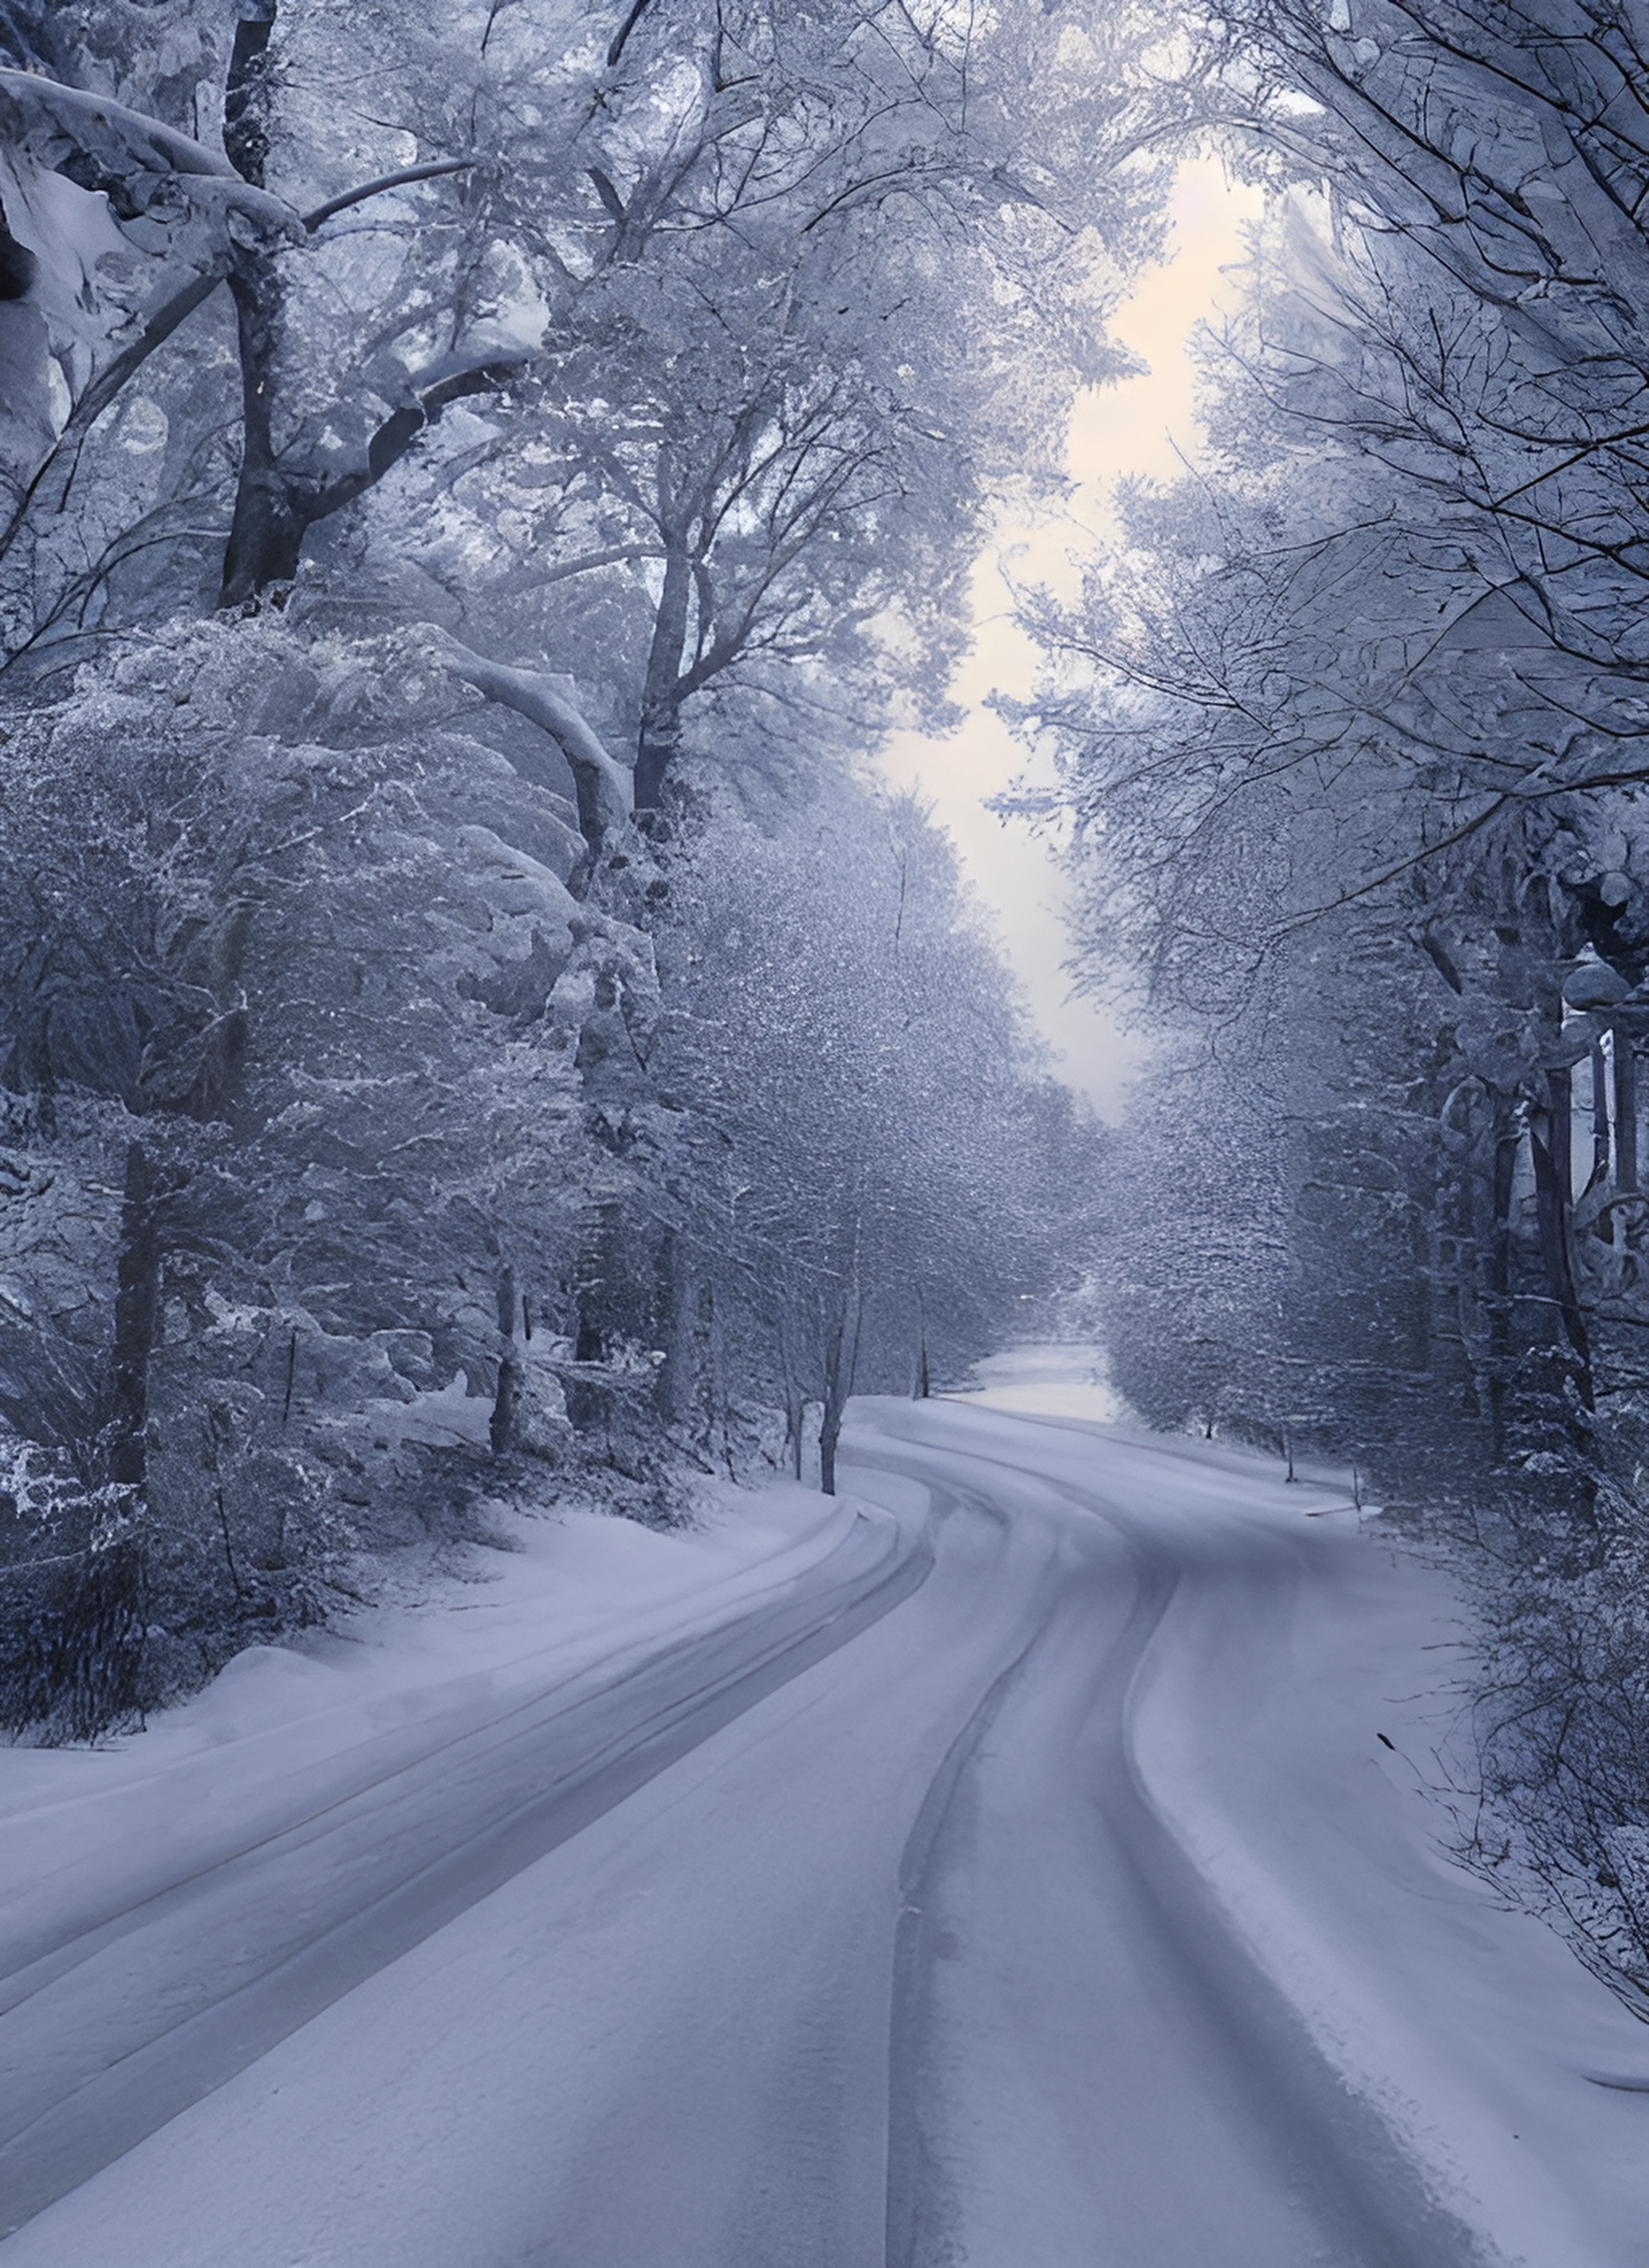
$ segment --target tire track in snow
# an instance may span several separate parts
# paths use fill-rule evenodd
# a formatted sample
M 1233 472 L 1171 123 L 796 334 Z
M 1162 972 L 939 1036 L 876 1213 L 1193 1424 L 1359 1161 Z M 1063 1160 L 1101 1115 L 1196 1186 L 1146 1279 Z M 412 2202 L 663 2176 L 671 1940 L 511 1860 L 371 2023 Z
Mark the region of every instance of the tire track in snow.
M 1078 1507 L 1102 1521 L 1127 1555 L 1135 1587 L 1131 1609 L 1078 1704 L 1094 1783 L 1067 1791 L 1088 1813 L 1093 1871 L 1113 1938 L 1130 1948 L 1123 1966 L 1150 1981 L 1148 2021 L 1195 2046 L 1199 2086 L 1215 2081 L 1234 2130 L 1267 2169 L 1262 2178 L 1299 2225 L 1292 2257 L 1277 2251 L 1275 2234 L 1251 2246 L 1237 2222 L 1212 2230 L 1186 2254 L 1161 2249 L 1168 2229 L 1140 2250 L 1138 2231 L 1152 2219 L 1151 2198 L 1130 2196 L 1113 2231 L 1103 2211 L 1095 2216 L 1093 2259 L 1128 2268 L 1197 2268 L 1209 2260 L 1277 2268 L 1482 2268 L 1490 2257 L 1473 2232 L 1438 2204 L 1376 2107 L 1351 2090 L 1311 2037 L 1302 2019 L 1238 1934 L 1218 1898 L 1154 1803 L 1134 1749 L 1133 1722 L 1184 1572 L 1180 1550 L 1108 1498 L 980 1449 L 968 1455 L 920 1438 L 920 1417 L 894 1422 L 879 1410 L 875 1436 L 862 1429 L 853 1445 L 856 1462 L 915 1476 L 917 1464 L 884 1453 L 887 1441 L 917 1448 L 923 1475 L 966 1469 L 968 1499 L 1005 1519 L 1014 1494 Z M 891 2077 L 887 2268 L 950 2268 L 970 2257 L 936 2076 L 941 2066 L 940 1961 L 954 1951 L 940 1917 L 946 1872 L 966 1858 L 953 1828 L 960 1795 L 989 1765 L 983 1742 L 1015 1697 L 1033 1691 L 1056 1624 L 1072 1618 L 1056 1601 L 1023 1651 L 997 1679 L 957 1737 L 929 1792 L 902 1867 Z M 1001 1474 L 1005 1503 L 981 1491 L 981 1468 Z M 1195 2102 L 1161 2103 L 1165 2130 Z M 1116 2051 L 1109 2034 L 1093 2039 L 1096 2064 Z M 1164 2161 L 1152 2154 L 1140 2161 L 1141 2181 Z M 1081 1968 L 1083 1948 L 1071 1947 L 1072 1971 Z
M 248 2066 L 326 2007 L 572 1837 L 755 1705 L 871 1626 L 922 1586 L 934 1562 L 928 1535 L 907 1544 L 896 1534 L 870 1566 L 775 1606 L 770 1598 L 695 1639 L 662 1647 L 621 1678 L 570 1702 L 561 1691 L 423 1756 L 392 1778 L 404 1785 L 386 1803 L 386 1781 L 119 1915 L 12 1976 L 11 2013 L 0 2030 L 0 2234 L 6 2235 Z M 270 1913 L 270 1887 L 284 1858 L 306 1892 L 313 1892 L 316 1841 L 337 1844 L 335 1897 L 320 1910 Z M 397 1806 L 410 1816 L 386 1838 L 386 1814 Z
M 931 2126 L 923 2076 L 931 2057 L 931 1978 L 946 1949 L 938 1909 L 939 1880 L 946 1858 L 946 1831 L 959 1788 L 1010 1690 L 1045 1631 L 1055 1603 L 1050 1595 L 1030 1638 L 988 1689 L 956 1736 L 927 1791 L 902 1854 L 898 1877 L 899 1911 L 895 1930 L 888 2070 L 888 2124 L 885 2268 L 923 2268 L 926 2262 L 954 2259 L 939 2156 Z M 970 1498 L 982 1508 L 995 1511 L 983 1498 Z

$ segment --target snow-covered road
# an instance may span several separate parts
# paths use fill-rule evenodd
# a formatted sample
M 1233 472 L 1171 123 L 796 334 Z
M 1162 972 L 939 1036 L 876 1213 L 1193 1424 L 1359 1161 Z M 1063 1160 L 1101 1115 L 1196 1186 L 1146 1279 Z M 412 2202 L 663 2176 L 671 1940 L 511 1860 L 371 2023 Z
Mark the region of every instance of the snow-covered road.
M 245 1720 L 202 1744 L 164 1728 L 107 1759 L 11 1757 L 0 1993 L 0 2268 L 1419 2268 L 1477 2262 L 1603 2268 L 1649 2262 L 1649 2094 L 1592 2082 L 1649 2075 L 1649 2040 L 1550 1936 L 1439 1859 L 1416 1768 L 1441 1731 L 1454 1611 L 1442 1581 L 1374 1545 L 1333 1490 L 1286 1487 L 1252 1458 L 973 1405 L 860 1404 L 838 1511 L 791 1491 L 737 1549 L 635 1537 L 640 1574 L 606 1623 L 534 1641 L 507 1618 L 422 1683 L 368 1697 L 314 1662 L 254 1667 Z

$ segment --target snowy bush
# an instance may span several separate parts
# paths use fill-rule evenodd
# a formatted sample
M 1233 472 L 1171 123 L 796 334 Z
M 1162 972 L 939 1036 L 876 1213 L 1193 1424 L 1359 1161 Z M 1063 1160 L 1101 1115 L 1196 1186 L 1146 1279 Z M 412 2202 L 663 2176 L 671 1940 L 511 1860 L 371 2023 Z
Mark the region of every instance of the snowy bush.
M 0 1434 L 0 1727 L 44 1742 L 90 1741 L 139 1722 L 150 1690 L 144 1675 L 148 1602 L 141 1506 L 131 1491 L 113 1485 L 88 1488 L 63 1457 L 6 1429 Z
M 1482 1801 L 1462 1840 L 1462 1855 L 1505 1889 L 1543 1911 L 1567 1934 L 1582 1961 L 1649 2022 L 1649 1565 L 1639 1506 L 1606 1497 L 1600 1508 L 1606 1540 L 1592 1566 L 1565 1565 L 1561 1538 L 1545 1554 L 1529 1548 L 1498 1555 L 1488 1580 L 1476 1584 L 1482 1650 L 1473 1677 L 1472 1727 Z

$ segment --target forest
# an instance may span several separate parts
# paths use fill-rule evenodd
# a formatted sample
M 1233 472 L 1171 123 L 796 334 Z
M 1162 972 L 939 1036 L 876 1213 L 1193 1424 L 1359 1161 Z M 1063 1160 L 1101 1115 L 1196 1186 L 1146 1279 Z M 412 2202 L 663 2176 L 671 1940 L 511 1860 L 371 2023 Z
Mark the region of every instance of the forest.
M 1649 55 L 1636 0 L 1209 0 L 1173 11 L 1083 0 L 976 9 L 949 0 L 478 0 L 328 7 L 309 0 L 8 0 L 0 9 L 0 1395 L 6 1723 L 30 1739 L 92 1739 L 198 1685 L 241 1646 L 344 1609 L 396 1551 L 486 1532 L 500 1505 L 552 1494 L 671 1521 L 700 1472 L 832 1467 L 847 1397 L 954 1383 L 1031 1308 L 1098 1333 L 1140 1418 L 1351 1464 L 1391 1521 L 1467 1571 L 1483 1609 L 1464 1855 L 1559 1918 L 1618 1991 L 1649 1995 L 1649 1655 L 1645 1619 L 1649 1299 L 1636 1052 L 1649 1033 Z M 1233 320 L 1204 342 L 1205 449 L 1182 482 L 1125 489 L 1125 542 L 1088 562 L 1080 599 L 1026 598 L 1046 679 L 1013 722 L 1045 768 L 1006 799 L 1059 831 L 1078 898 L 1077 981 L 1120 998 L 1155 1040 L 1128 1123 L 1097 1127 L 1051 1071 L 941 832 L 873 769 L 891 730 L 947 725 L 972 572 L 1000 512 L 1060 509 L 1071 405 L 1130 368 L 1109 320 L 1164 237 L 1173 166 L 1200 148 L 1267 192 Z
M 966 576 L 995 496 L 1052 492 L 1071 395 L 1111 366 L 1103 317 L 1153 230 L 1136 92 L 1042 18 L 982 48 L 948 15 L 858 8 L 268 7 L 97 3 L 5 16 L 4 674 L 7 728 L 0 896 L 5 1181 L 0 1228 L 0 1404 L 7 1469 L 6 1716 L 15 1728 L 87 1737 L 197 1684 L 239 1646 L 347 1606 L 386 1554 L 486 1531 L 497 1506 L 548 1493 L 666 1522 L 685 1514 L 693 1472 L 833 1464 L 850 1391 L 926 1392 L 997 1343 L 1003 1319 L 1063 1279 L 1093 1207 L 1099 1136 L 1048 1069 L 945 842 L 917 804 L 880 789 L 866 759 L 894 718 L 943 716 Z

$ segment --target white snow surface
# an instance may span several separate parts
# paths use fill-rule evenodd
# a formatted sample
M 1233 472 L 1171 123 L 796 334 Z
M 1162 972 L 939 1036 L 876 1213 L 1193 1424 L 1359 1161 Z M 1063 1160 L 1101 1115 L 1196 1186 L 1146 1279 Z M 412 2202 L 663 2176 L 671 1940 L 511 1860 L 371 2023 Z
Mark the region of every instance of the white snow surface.
M 1288 1486 L 1259 1458 L 1094 1423 L 1092 1376 L 1035 1378 L 1028 1351 L 966 1402 L 857 1404 L 838 1503 L 788 1488 L 725 1496 L 701 1532 L 667 1536 L 577 1513 L 519 1523 L 520 1553 L 473 1554 L 465 1583 L 305 1648 L 258 1648 L 147 1734 L 100 1753 L 1 1750 L 0 2196 L 11 2201 L 0 2268 L 1432 2268 L 1432 2263 L 1596 2268 L 1649 2263 L 1649 2094 L 1594 2080 L 1649 2081 L 1649 2036 L 1547 1931 L 1444 1859 L 1430 1778 L 1452 1711 L 1461 1611 L 1443 1576 L 1392 1551 L 1328 1484 Z
M 974 1375 L 977 1384 L 948 1399 L 969 1399 L 996 1409 L 1028 1415 L 1044 1415 L 1115 1423 L 1129 1414 L 1108 1381 L 1103 1349 L 1090 1343 L 1034 1343 L 1015 1345 L 975 1365 Z

